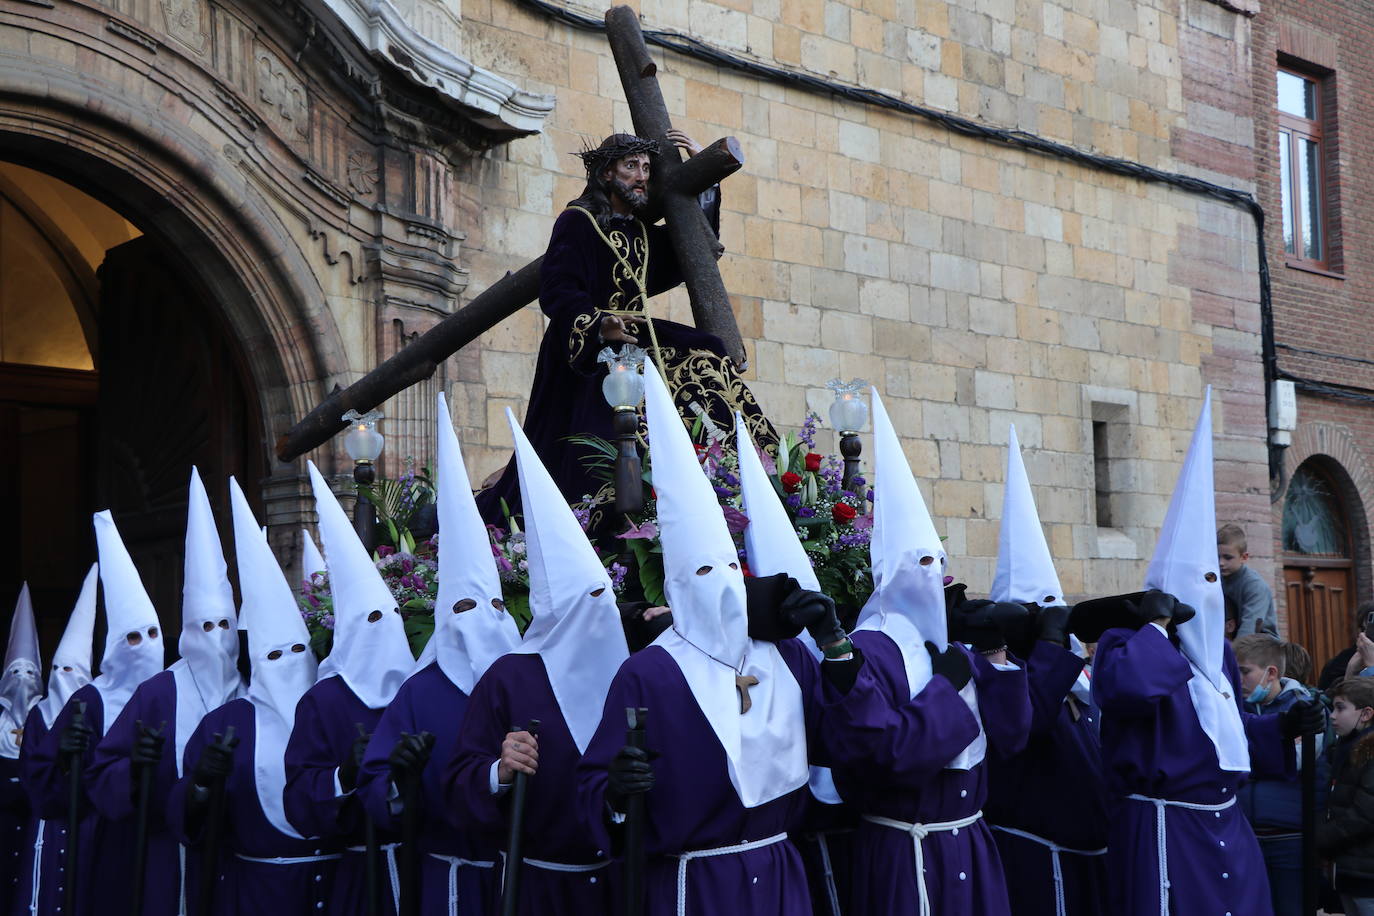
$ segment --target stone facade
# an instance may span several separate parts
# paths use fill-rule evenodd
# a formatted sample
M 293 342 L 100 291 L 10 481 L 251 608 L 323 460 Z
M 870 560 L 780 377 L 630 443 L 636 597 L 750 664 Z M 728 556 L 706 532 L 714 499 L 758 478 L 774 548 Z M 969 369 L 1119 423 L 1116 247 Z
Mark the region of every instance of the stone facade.
M 1215 386 L 1219 500 L 1224 516 L 1269 525 L 1255 226 L 1246 210 L 1206 195 L 952 130 L 935 120 L 789 87 L 656 49 L 660 83 L 675 123 L 702 141 L 738 136 L 748 162 L 724 187 L 722 270 L 750 356 L 749 382 L 774 421 L 795 428 L 809 408 L 825 414 L 828 378 L 864 376 L 880 389 L 952 555 L 952 570 L 978 593 L 992 583 L 1008 424 L 1015 422 L 1067 594 L 1138 588 L 1207 383 Z M 556 214 L 582 185 L 576 149 L 631 122 L 603 36 L 558 23 L 520 0 L 420 3 L 377 5 L 388 40 L 359 31 L 359 9 L 340 0 L 304 5 L 190 0 L 168 5 L 0 1 L 0 131 L 32 159 L 67 145 L 135 179 L 128 204 L 186 243 L 224 283 L 223 308 L 246 347 L 263 403 L 264 450 L 336 383 L 347 384 L 503 274 L 541 253 Z M 1227 162 L 1253 162 L 1255 126 L 1235 99 L 1248 98 L 1253 9 L 1206 0 L 642 0 L 644 27 L 682 31 L 732 53 L 1109 157 L 1253 191 L 1254 175 Z M 447 362 L 434 381 L 389 403 L 389 455 L 425 457 L 431 386 L 446 386 L 474 479 L 496 470 L 510 454 L 501 408 L 523 409 L 544 321 L 532 305 Z M 299 466 L 276 464 L 266 486 L 284 535 L 304 516 Z M 1098 526 L 1093 424 L 1107 450 L 1107 528 Z M 439 86 L 466 65 L 507 97 Z M 682 291 L 658 299 L 656 314 L 691 320 Z M 598 18 L 605 9 L 576 0 L 558 4 Z

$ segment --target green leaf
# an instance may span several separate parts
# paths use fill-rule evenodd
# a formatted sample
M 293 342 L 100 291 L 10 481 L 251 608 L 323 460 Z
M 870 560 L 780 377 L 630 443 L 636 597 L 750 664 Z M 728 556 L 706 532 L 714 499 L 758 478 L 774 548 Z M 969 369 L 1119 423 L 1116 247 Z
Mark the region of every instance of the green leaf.
M 405 623 L 405 630 L 412 654 L 417 660 L 434 633 L 435 623 L 433 615 L 417 615 L 406 618 Z
M 528 592 L 519 589 L 508 584 L 505 588 L 504 595 L 507 611 L 515 621 L 519 630 L 523 634 L 532 620 Z

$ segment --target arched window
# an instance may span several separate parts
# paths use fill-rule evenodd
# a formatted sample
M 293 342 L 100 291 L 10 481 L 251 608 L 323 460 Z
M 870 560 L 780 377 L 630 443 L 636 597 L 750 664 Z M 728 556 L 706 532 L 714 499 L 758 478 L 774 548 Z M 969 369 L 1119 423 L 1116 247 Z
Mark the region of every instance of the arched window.
M 1283 548 L 1286 553 L 1343 557 L 1350 556 L 1349 533 L 1334 481 L 1317 465 L 1309 460 L 1299 467 L 1290 481 L 1285 499 L 1282 526 Z
M 1285 497 L 1281 528 L 1288 623 L 1288 638 L 1306 648 L 1317 666 L 1351 644 L 1353 625 L 1354 577 L 1350 517 L 1346 501 L 1353 498 L 1354 488 L 1345 470 L 1326 456 L 1315 456 L 1304 461 L 1293 473 Z

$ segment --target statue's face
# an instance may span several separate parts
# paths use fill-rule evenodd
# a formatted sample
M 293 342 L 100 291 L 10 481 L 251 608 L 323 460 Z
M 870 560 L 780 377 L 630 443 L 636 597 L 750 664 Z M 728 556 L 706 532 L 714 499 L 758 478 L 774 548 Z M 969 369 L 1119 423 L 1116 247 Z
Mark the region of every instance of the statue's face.
M 650 158 L 648 154 L 639 153 L 621 158 L 604 171 L 602 177 L 608 183 L 611 193 L 618 197 L 633 210 L 637 210 L 647 205 L 647 185 L 650 175 Z

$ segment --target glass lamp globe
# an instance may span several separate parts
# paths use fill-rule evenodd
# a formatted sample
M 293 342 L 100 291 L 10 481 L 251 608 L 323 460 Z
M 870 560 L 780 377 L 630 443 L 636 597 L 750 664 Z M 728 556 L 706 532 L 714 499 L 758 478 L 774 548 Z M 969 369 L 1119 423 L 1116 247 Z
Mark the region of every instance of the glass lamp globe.
M 831 424 L 838 432 L 857 433 L 863 430 L 868 420 L 869 409 L 862 394 L 868 383 L 861 379 L 856 378 L 847 383 L 834 379 L 826 385 L 834 392 L 835 399 L 830 406 L 828 412 Z
M 608 374 L 602 383 L 603 395 L 609 405 L 615 408 L 632 408 L 638 405 L 643 398 L 644 382 L 641 372 L 646 352 L 637 346 L 627 345 L 617 355 L 609 348 L 604 348 L 598 356 L 598 362 L 607 364 Z
M 361 414 L 354 410 L 350 410 L 343 415 L 342 419 L 351 423 L 350 428 L 344 437 L 344 446 L 351 459 L 356 463 L 373 463 L 383 451 L 385 439 L 378 429 L 378 423 L 383 417 L 382 411 L 374 410 Z

